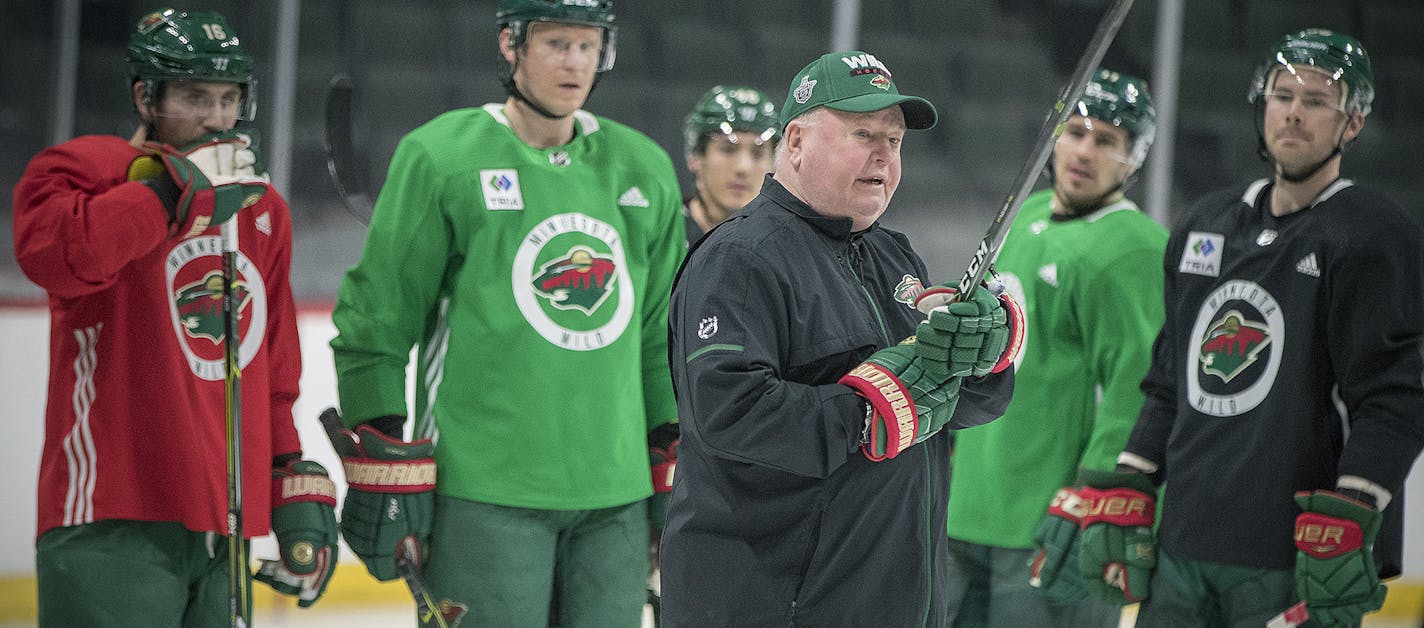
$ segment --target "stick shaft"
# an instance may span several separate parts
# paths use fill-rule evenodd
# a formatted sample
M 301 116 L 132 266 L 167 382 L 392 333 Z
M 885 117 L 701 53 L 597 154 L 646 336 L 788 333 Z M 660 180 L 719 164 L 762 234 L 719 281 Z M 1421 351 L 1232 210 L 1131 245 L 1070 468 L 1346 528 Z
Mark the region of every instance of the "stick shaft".
M 237 217 L 233 216 L 221 226 L 223 303 L 225 396 L 225 419 L 227 454 L 227 520 L 229 617 L 231 627 L 244 628 L 251 625 L 248 614 L 251 592 L 248 565 L 247 547 L 243 537 L 242 486 L 241 407 L 241 390 L 240 339 L 236 259 L 238 248 Z
M 1133 0 L 1117 0 L 1102 19 L 1084 54 L 1079 60 L 1070 81 L 1060 94 L 1037 137 L 1031 157 L 1019 172 L 1014 184 L 978 246 L 972 259 L 958 285 L 956 300 L 965 300 L 979 285 L 989 268 L 997 258 L 1012 221 L 1052 153 L 1053 148 L 1092 76 L 1104 56 L 1132 5 Z

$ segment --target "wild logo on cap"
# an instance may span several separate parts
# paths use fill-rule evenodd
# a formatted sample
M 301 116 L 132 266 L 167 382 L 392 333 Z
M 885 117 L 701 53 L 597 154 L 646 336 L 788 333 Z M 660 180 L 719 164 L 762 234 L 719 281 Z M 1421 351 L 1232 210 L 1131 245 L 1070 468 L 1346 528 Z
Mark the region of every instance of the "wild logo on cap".
M 893 75 L 886 65 L 874 55 L 861 51 L 846 51 L 826 54 L 808 64 L 792 81 L 781 117 L 782 130 L 793 120 L 819 106 L 851 113 L 869 113 L 899 105 L 904 115 L 906 127 L 910 129 L 928 129 L 936 124 L 937 114 L 932 104 L 923 98 L 901 94 L 894 81 Z

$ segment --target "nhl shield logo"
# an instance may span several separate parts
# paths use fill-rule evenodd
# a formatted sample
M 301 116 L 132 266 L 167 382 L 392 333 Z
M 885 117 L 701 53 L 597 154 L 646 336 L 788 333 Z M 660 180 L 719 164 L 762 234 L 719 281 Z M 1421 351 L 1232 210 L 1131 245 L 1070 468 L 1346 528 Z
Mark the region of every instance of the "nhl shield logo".
M 718 318 L 715 316 L 700 319 L 698 326 L 697 335 L 700 339 L 707 340 L 717 333 L 718 329 Z

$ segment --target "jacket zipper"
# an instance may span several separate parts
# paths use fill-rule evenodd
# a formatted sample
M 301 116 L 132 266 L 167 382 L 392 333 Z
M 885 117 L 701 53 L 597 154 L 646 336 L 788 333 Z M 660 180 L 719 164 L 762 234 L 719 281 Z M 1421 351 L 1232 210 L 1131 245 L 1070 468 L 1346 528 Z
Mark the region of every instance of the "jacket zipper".
M 851 262 L 850 256 L 858 257 L 858 236 L 853 236 L 848 244 L 847 251 L 848 255 L 838 256 L 856 281 L 857 286 L 864 297 L 872 312 L 882 337 L 887 347 L 893 344 L 889 336 L 888 330 L 881 311 L 866 287 L 862 277 Z

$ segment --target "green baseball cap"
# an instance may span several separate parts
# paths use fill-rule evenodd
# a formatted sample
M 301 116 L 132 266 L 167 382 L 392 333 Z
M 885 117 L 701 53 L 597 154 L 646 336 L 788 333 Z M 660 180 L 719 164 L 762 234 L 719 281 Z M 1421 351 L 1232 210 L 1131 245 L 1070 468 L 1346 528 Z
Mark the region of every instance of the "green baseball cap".
M 901 94 L 894 83 L 891 72 L 874 55 L 860 51 L 846 51 L 826 54 L 808 64 L 792 80 L 785 103 L 781 111 L 780 124 L 783 134 L 790 121 L 818 106 L 823 106 L 841 111 L 860 113 L 874 112 L 896 105 L 901 106 L 908 129 L 929 129 L 937 123 L 937 113 L 932 104 L 923 98 Z

